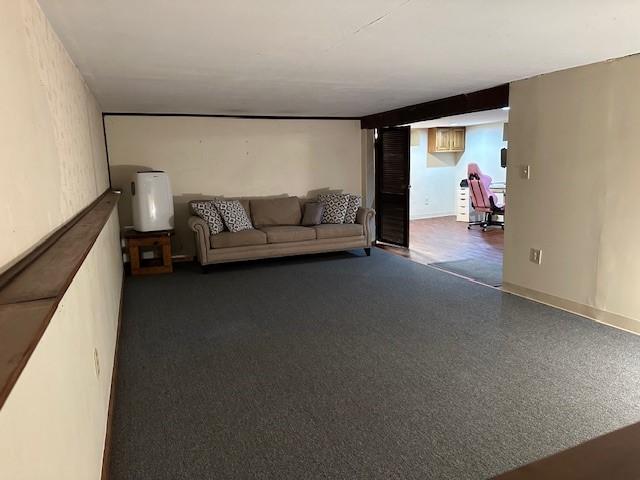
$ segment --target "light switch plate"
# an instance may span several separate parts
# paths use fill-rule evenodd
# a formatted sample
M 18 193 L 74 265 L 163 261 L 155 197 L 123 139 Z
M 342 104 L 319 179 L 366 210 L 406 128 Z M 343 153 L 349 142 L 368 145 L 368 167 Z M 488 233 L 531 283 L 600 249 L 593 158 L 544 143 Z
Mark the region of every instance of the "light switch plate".
M 530 251 L 529 260 L 533 263 L 537 264 L 541 264 L 542 258 L 542 251 L 541 249 L 537 249 L 531 248 Z
M 523 165 L 521 170 L 521 174 L 523 179 L 530 179 L 530 175 L 531 169 L 530 165 Z
M 98 348 L 94 348 L 94 364 L 96 376 L 98 379 L 100 376 L 100 366 L 99 355 L 97 349 Z

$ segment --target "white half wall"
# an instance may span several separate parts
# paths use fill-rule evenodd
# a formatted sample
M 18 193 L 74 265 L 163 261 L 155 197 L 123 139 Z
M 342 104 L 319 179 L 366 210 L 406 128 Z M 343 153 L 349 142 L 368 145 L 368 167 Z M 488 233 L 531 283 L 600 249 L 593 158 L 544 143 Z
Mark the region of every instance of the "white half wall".
M 156 169 L 168 172 L 174 196 L 176 235 L 173 240 L 174 253 L 194 254 L 193 232 L 187 228 L 188 200 L 208 196 L 247 197 L 286 194 L 300 196 L 314 195 L 316 190 L 333 189 L 362 194 L 363 184 L 362 147 L 363 139 L 358 120 L 302 120 L 159 116 L 110 116 L 105 117 L 110 166 L 113 186 L 122 188 L 124 194 L 119 206 L 122 225 L 131 225 L 132 221 L 129 184 L 137 170 Z

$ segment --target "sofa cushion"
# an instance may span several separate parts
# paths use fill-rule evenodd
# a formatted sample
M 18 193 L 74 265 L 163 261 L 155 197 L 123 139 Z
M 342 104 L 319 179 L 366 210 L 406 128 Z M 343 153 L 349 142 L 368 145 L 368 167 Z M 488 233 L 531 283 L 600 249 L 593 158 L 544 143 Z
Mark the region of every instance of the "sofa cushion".
M 203 200 L 201 201 L 197 201 L 191 202 L 192 211 L 198 216 L 207 222 L 211 234 L 217 234 L 225 230 L 223 220 L 219 212 L 215 206 L 213 200 Z
M 222 232 L 215 235 L 211 235 L 210 240 L 213 248 L 223 248 L 244 246 L 261 245 L 267 243 L 267 238 L 265 233 L 256 229 L 249 229 L 237 232 Z
M 349 195 L 332 193 L 330 194 L 322 194 L 318 195 L 318 201 L 322 203 L 324 207 L 322 217 L 322 224 L 340 224 L 344 223 L 349 199 Z
M 349 197 L 344 223 L 352 224 L 356 222 L 357 210 L 361 207 L 362 199 L 360 195 L 349 194 Z
M 299 198 L 295 197 L 290 197 L 266 199 L 256 199 L 250 201 L 251 207 L 251 213 L 254 226 L 277 225 L 300 225 L 301 217 L 301 210 Z
M 344 237 L 360 236 L 364 235 L 363 225 L 357 224 L 322 224 L 313 227 L 316 231 L 317 239 L 337 238 Z
M 264 226 L 259 229 L 266 234 L 268 243 L 275 243 L 296 242 L 301 241 L 316 240 L 316 231 L 312 228 L 300 226 Z
M 225 225 L 230 232 L 237 232 L 245 230 L 253 229 L 251 222 L 246 210 L 238 200 L 215 200 L 215 206 L 224 220 Z

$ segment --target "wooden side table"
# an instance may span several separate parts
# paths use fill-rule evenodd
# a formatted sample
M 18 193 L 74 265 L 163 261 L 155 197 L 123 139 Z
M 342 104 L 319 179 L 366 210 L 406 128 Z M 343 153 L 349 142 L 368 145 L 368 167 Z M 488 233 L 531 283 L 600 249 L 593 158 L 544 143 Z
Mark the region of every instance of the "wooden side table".
M 132 275 L 142 275 L 166 273 L 171 273 L 173 269 L 172 264 L 171 245 L 170 238 L 174 231 L 170 230 L 151 232 L 138 232 L 133 229 L 124 233 L 124 237 L 127 243 L 127 248 L 130 260 L 131 270 Z M 152 250 L 157 252 L 156 258 L 152 259 L 143 259 L 141 253 L 146 250 Z

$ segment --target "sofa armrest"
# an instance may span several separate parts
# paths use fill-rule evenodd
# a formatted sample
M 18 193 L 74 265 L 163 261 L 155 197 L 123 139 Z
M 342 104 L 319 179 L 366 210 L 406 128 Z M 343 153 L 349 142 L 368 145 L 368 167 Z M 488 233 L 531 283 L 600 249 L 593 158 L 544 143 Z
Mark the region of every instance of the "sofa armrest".
M 357 212 L 356 217 L 356 223 L 363 225 L 364 229 L 364 234 L 368 244 L 372 243 L 371 242 L 371 233 L 372 231 L 371 226 L 371 222 L 375 215 L 375 210 L 371 208 L 360 207 Z
M 211 248 L 210 243 L 210 231 L 207 222 L 197 216 L 190 216 L 188 220 L 188 224 L 191 230 L 194 231 L 197 257 L 202 265 L 207 263 L 207 251 Z

